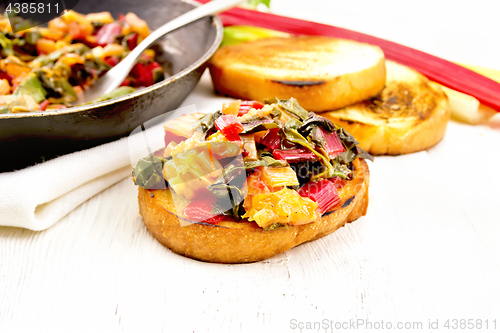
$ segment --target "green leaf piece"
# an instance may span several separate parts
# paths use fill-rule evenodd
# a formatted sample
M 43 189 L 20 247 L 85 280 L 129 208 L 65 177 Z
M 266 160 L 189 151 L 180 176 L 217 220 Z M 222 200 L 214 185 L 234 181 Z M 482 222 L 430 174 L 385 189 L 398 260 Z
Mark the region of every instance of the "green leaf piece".
M 32 97 L 38 104 L 46 99 L 47 91 L 43 87 L 41 82 L 35 73 L 29 73 L 24 79 L 14 92 L 15 95 L 28 95 Z
M 140 160 L 139 161 L 136 166 L 133 170 L 133 174 L 135 178 L 135 184 L 143 188 L 148 189 L 166 189 L 167 183 L 163 176 L 163 166 L 166 160 L 152 154 Z

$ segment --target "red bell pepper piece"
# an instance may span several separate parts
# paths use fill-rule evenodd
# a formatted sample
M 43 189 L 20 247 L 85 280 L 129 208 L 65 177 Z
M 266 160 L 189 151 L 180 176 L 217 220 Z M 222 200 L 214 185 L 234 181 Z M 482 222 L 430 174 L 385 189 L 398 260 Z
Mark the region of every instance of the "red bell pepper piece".
M 118 57 L 116 56 L 109 56 L 104 59 L 104 60 L 106 63 L 112 67 L 116 66 L 119 62 L 120 61 Z
M 314 201 L 318 204 L 318 208 L 321 213 L 322 214 L 326 212 L 341 202 L 341 200 L 338 195 L 337 189 L 334 184 L 330 180 L 323 179 L 317 182 L 310 181 L 301 187 L 298 192 L 301 196 L 306 197 Z
M 129 86 L 133 83 L 132 82 L 129 78 L 125 78 L 123 82 L 119 85 L 122 86 Z
M 128 37 L 127 41 L 127 45 L 129 49 L 129 50 L 133 50 L 138 44 L 138 34 L 136 33 L 134 33 Z
M 134 65 L 134 66 L 131 71 L 130 74 L 134 79 L 135 86 L 141 86 L 146 87 L 152 85 L 154 82 L 153 75 L 151 71 L 147 69 L 146 65 L 140 62 L 139 62 Z
M 261 144 L 262 144 L 269 148 L 273 150 L 277 149 L 281 147 L 281 138 L 278 134 L 279 128 L 274 128 L 276 129 L 271 129 L 263 136 L 261 140 Z
M 149 69 L 152 73 L 153 80 L 153 84 L 159 82 L 164 79 L 164 70 L 162 66 L 161 68 L 161 65 L 155 61 L 151 61 L 153 62 L 148 63 L 147 68 L 148 71 Z
M 49 100 L 46 100 L 42 101 L 39 105 L 39 111 L 45 111 L 47 107 L 50 103 Z
M 308 149 L 304 148 L 297 149 L 277 149 L 273 151 L 273 157 L 278 160 L 285 160 L 289 163 L 292 163 L 306 161 L 313 161 L 318 160 L 318 157 Z
M 114 23 L 109 23 L 104 25 L 97 33 L 96 36 L 96 40 L 99 45 L 104 46 L 108 45 L 109 44 L 114 43 L 116 37 L 117 37 L 121 34 L 122 28 L 121 24 L 117 22 L 112 22 Z
M 215 121 L 215 125 L 218 130 L 230 141 L 241 141 L 241 140 L 238 134 L 243 132 L 244 128 L 234 115 L 222 115 Z
M 158 69 L 158 68 L 162 68 L 160 64 L 159 63 L 155 61 L 152 61 L 148 63 L 146 67 L 151 70 Z
M 143 87 L 147 87 L 152 85 L 162 77 L 163 77 L 163 69 L 157 62 L 153 61 L 152 62 L 146 63 L 139 62 L 135 64 L 130 73 L 130 75 L 133 79 L 134 86 Z

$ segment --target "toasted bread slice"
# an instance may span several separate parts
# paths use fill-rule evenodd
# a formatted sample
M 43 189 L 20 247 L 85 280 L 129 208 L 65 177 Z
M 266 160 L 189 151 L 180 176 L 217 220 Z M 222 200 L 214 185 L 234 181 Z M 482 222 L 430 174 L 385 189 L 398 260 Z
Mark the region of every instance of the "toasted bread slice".
M 386 76 L 383 51 L 379 47 L 354 41 L 318 36 L 296 36 L 288 38 L 269 38 L 221 48 L 217 51 L 211 60 L 209 68 L 216 91 L 237 98 L 262 101 L 275 98 L 286 99 L 293 97 L 306 109 L 312 111 L 324 111 L 337 109 L 377 95 L 384 88 Z
M 342 126 L 360 142 L 360 147 L 374 155 L 395 155 L 416 152 L 432 147 L 443 138 L 450 115 L 450 110 L 447 97 L 440 87 L 419 73 L 407 67 L 387 60 L 387 83 L 383 91 L 376 97 L 336 111 L 322 113 L 321 115 Z
M 175 206 L 171 198 L 169 190 L 147 190 L 139 187 L 139 202 L 140 212 L 148 228 L 159 241 L 176 253 L 199 260 L 222 263 L 236 263 L 253 262 L 266 259 L 272 256 L 285 251 L 302 243 L 314 240 L 330 234 L 347 223 L 353 221 L 366 214 L 368 203 L 369 170 L 365 160 L 357 159 L 354 163 L 354 178 L 346 183 L 344 187 L 338 190 L 341 203 L 327 212 L 317 221 L 307 224 L 286 227 L 273 230 L 265 230 L 257 226 L 256 222 L 242 221 L 238 222 L 230 221 L 219 222 L 216 226 L 205 223 L 191 223 L 187 225 L 176 213 Z

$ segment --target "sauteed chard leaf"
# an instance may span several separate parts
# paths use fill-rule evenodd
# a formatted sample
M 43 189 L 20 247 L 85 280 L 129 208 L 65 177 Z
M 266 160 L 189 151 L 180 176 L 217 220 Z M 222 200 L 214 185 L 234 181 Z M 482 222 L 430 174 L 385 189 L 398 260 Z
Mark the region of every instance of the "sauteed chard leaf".
M 373 162 L 374 162 L 374 156 L 373 156 L 364 150 L 360 147 L 358 145 L 357 149 L 358 153 L 357 155 L 359 158 L 368 159 Z
M 246 179 L 246 175 L 245 168 L 239 164 L 234 164 L 224 169 L 223 174 L 211 185 L 206 188 L 215 195 L 214 196 L 218 198 L 217 202 L 213 204 L 214 208 L 212 212 L 214 214 L 221 214 L 231 216 L 236 220 L 240 220 L 242 215 L 245 213 L 242 206 L 245 196 L 245 194 L 243 190 Z
M 240 134 L 248 134 L 257 132 L 271 129 L 280 127 L 280 124 L 276 121 L 269 119 L 266 119 L 258 121 L 254 121 L 247 123 L 243 123 L 242 125 L 244 129 L 244 131 Z
M 318 146 L 320 147 L 324 147 L 326 143 L 326 141 L 324 137 L 321 133 L 318 126 L 312 125 L 311 124 L 309 134 L 306 136 L 311 139 L 310 140 Z
M 221 111 L 218 111 L 214 113 L 208 113 L 193 123 L 192 128 L 195 131 L 203 132 L 204 133 L 203 138 L 204 140 L 208 135 L 209 133 L 215 130 L 215 120 L 221 116 L 222 115 Z
M 345 163 L 349 163 L 358 157 L 371 160 L 373 163 L 374 157 L 362 149 L 357 145 L 359 144 L 356 139 L 341 126 L 337 126 L 337 133 L 346 150 L 341 156 L 343 157 L 339 160 Z
M 245 161 L 245 167 L 247 170 L 259 167 L 282 167 L 289 166 L 287 162 L 283 160 L 277 160 L 270 156 L 264 155 L 262 155 L 258 160 L 254 161 Z
M 282 100 L 276 99 L 276 104 L 282 108 L 283 110 L 292 115 L 296 117 L 302 121 L 305 121 L 309 116 L 309 111 L 306 110 L 302 107 L 301 107 L 295 98 L 291 98 L 287 100 Z
M 152 154 L 140 160 L 139 161 L 136 166 L 133 170 L 133 174 L 135 178 L 135 184 L 143 188 L 148 189 L 165 189 L 167 185 L 167 181 L 163 178 L 163 165 L 165 164 L 166 160 Z
M 44 68 L 37 71 L 38 77 L 44 89 L 46 90 L 49 97 L 62 98 L 62 103 L 69 103 L 73 102 L 77 100 L 77 96 L 73 88 L 66 78 L 60 75 L 55 71 L 48 68 Z
M 38 103 L 46 99 L 47 91 L 43 88 L 42 84 L 35 73 L 29 73 L 17 88 L 14 92 L 14 94 L 19 95 L 28 95 L 32 97 Z
M 13 44 L 11 40 L 6 37 L 4 33 L 0 33 L 0 45 L 2 48 L 2 55 L 6 57 L 12 55 L 14 55 Z
M 319 126 L 320 126 L 325 130 L 330 133 L 336 130 L 336 126 L 329 120 L 325 118 L 319 116 L 311 112 L 311 114 L 308 119 L 305 120 L 302 124 L 298 130 L 301 133 L 305 136 L 307 136 L 311 133 L 313 129 Z
M 238 187 L 230 185 L 224 184 L 219 184 L 217 185 L 212 185 L 208 188 L 219 200 L 211 206 L 215 208 L 210 212 L 215 215 L 221 215 L 219 214 L 230 216 L 237 221 L 241 219 L 241 217 L 245 212 L 242 206 L 244 199 L 245 195 Z

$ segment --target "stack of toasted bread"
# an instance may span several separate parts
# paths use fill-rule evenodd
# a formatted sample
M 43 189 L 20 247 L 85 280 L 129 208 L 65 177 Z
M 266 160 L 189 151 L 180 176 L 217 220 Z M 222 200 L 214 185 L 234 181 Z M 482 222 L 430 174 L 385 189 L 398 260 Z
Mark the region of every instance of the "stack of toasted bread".
M 362 148 L 372 154 L 379 155 L 383 154 L 394 155 L 415 152 L 432 147 L 442 139 L 450 116 L 450 110 L 446 95 L 438 86 L 419 73 L 405 66 L 386 60 L 382 51 L 379 47 L 353 41 L 319 36 L 297 36 L 286 38 L 269 38 L 220 48 L 211 60 L 210 69 L 215 89 L 219 93 L 242 99 L 249 99 L 264 102 L 269 99 L 287 99 L 293 97 L 307 110 L 313 111 L 341 125 L 359 141 Z

